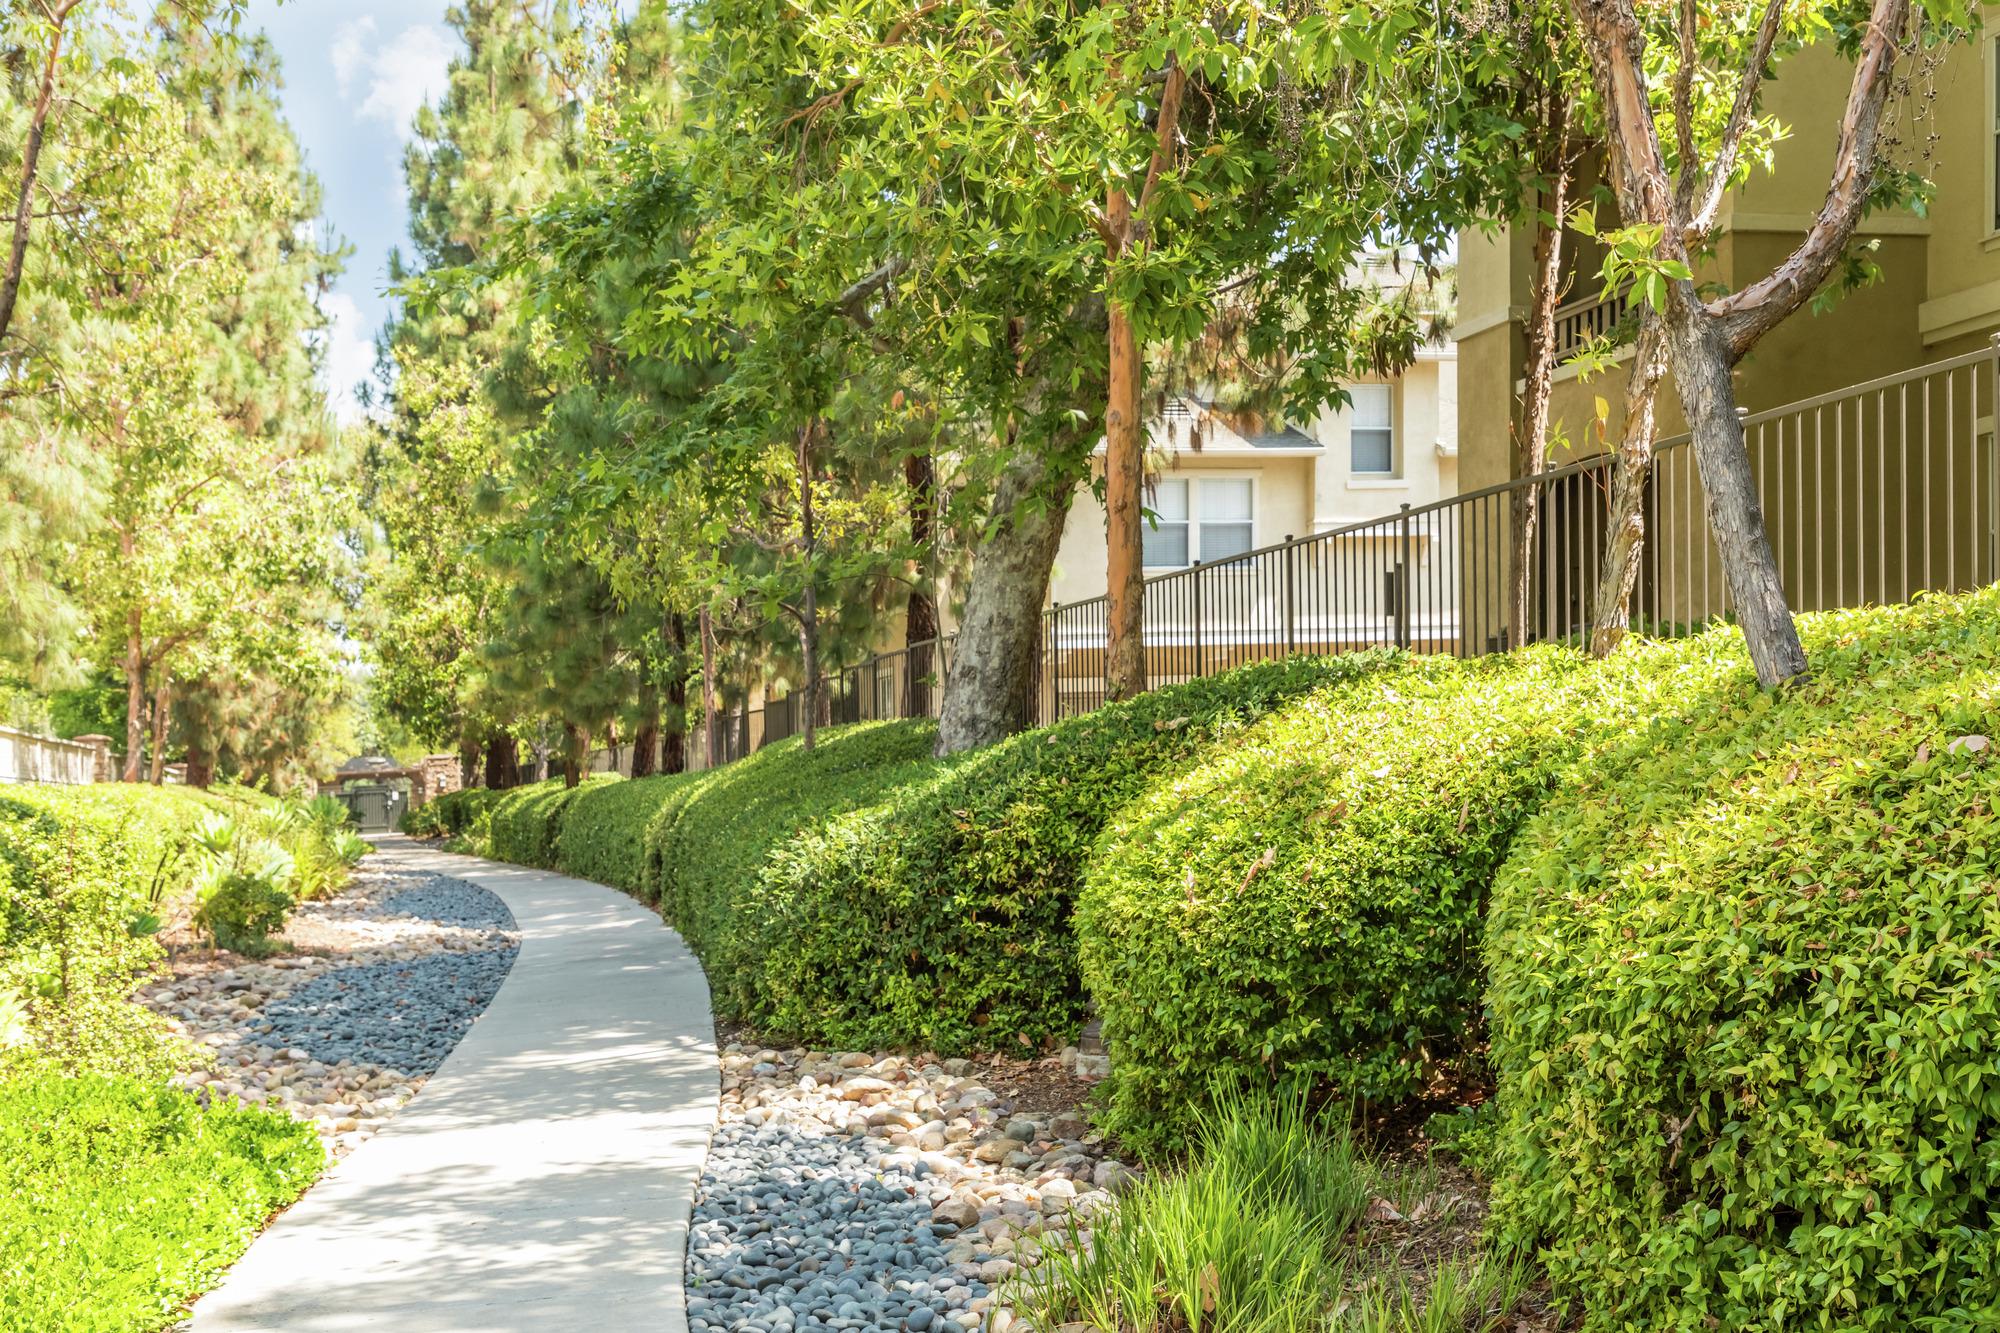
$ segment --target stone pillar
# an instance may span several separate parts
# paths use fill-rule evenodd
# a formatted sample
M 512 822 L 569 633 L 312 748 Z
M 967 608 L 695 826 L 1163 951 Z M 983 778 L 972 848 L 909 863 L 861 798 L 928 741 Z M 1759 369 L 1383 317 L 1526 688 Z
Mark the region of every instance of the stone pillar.
M 93 783 L 104 783 L 114 780 L 110 754 L 111 738 L 105 735 L 89 734 L 73 738 L 76 742 L 89 746 L 92 752 Z

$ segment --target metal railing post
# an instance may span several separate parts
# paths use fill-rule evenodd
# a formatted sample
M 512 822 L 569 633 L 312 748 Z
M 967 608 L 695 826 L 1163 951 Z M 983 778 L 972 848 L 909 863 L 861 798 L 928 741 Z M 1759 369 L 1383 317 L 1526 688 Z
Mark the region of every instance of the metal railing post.
M 1192 619 L 1193 647 L 1193 676 L 1198 678 L 1204 675 L 1203 665 L 1203 641 L 1202 634 L 1203 608 L 1201 592 L 1201 582 L 1202 562 L 1196 560 L 1191 569 L 1193 614 Z
M 1411 648 L 1410 588 L 1411 530 L 1410 503 L 1404 502 L 1400 507 L 1398 522 L 1399 544 L 1396 574 L 1396 618 L 1397 646 L 1405 650 Z
M 2000 332 L 1989 337 L 1989 430 L 1988 481 L 1986 492 L 1988 507 L 1985 524 L 1987 544 L 1987 573 L 1982 582 L 2000 581 Z
M 1296 651 L 1296 609 L 1295 570 L 1296 548 L 1293 544 L 1295 540 L 1293 534 L 1286 534 L 1284 541 L 1284 569 L 1283 574 L 1286 650 L 1288 655 Z

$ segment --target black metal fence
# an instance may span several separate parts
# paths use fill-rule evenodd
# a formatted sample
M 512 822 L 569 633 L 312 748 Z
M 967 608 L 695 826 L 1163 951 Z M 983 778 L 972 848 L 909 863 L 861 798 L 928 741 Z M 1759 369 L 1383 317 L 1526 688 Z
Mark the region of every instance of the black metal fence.
M 1606 541 L 1612 458 L 1600 454 L 1547 472 L 1147 579 L 1144 600 L 1148 680 L 1155 686 L 1205 676 L 1256 660 L 1393 645 L 1417 651 L 1472 655 L 1585 634 Z M 1990 348 L 1746 417 L 1744 434 L 1788 601 L 1798 612 L 1906 600 L 1922 590 L 1966 590 L 2000 578 L 2000 467 L 1992 436 L 2000 347 Z M 1664 636 L 1690 632 L 1732 611 L 1719 557 L 1708 534 L 1703 490 L 1688 439 L 1660 441 L 1644 505 L 1646 536 L 1631 612 L 1639 628 Z M 949 637 L 874 657 L 829 676 L 827 718 L 833 723 L 939 714 L 953 642 Z M 1099 597 L 1049 608 L 1028 714 L 1041 724 L 1102 706 L 1108 605 Z M 801 729 L 797 695 L 720 719 L 724 763 Z M 1524 625 L 1507 623 L 1515 499 L 1532 487 L 1539 509 Z

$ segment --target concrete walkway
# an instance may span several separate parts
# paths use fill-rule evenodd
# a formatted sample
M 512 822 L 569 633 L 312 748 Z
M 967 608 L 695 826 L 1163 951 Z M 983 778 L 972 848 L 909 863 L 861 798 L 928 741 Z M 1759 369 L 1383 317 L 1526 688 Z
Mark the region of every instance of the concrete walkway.
M 591 882 L 429 850 L 402 838 L 384 838 L 379 846 L 397 863 L 482 884 L 505 900 L 521 928 L 522 949 L 498 996 L 417 1097 L 265 1231 L 220 1287 L 195 1305 L 192 1333 L 327 1333 L 360 1329 L 484 1333 L 687 1329 L 682 1277 L 690 1208 L 716 1113 L 718 1076 L 705 978 L 677 936 L 627 896 Z

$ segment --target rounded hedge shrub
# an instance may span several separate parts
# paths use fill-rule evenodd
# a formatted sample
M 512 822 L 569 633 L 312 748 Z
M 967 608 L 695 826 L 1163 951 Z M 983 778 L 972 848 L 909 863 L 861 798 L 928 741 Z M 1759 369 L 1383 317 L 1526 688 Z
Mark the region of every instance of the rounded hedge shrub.
M 1557 1287 L 1580 1298 L 1590 1330 L 1993 1329 L 2000 1287 L 2000 791 L 2000 593 L 1812 617 L 1804 628 L 1814 674 L 1778 696 L 1757 689 L 1733 631 L 1707 636 L 1688 650 L 1727 658 L 1730 668 L 1696 706 L 1666 716 L 1610 754 L 1524 830 L 1495 889 L 1487 935 L 1493 1056 L 1502 1079 L 1500 1223 L 1516 1237 L 1538 1239 Z
M 1482 980 L 1477 948 L 1487 890 L 1515 831 L 1631 704 L 1605 673 L 1564 648 L 1547 647 L 1466 663 L 1434 657 L 1305 696 L 1234 738 L 1176 778 L 1154 785 L 1107 829 L 1087 869 L 1076 922 L 1084 979 L 1102 1014 L 1113 1073 L 1103 1093 L 1107 1126 L 1148 1152 L 1179 1146 L 1211 1080 L 1308 1076 L 1333 1082 L 1350 1100 L 1395 1102 L 1417 1090 L 1434 1060 L 1462 1049 L 1477 1023 Z
M 600 775 L 587 779 L 574 788 L 566 787 L 560 777 L 499 792 L 487 816 L 487 854 L 499 860 L 548 869 L 556 869 L 555 851 L 565 812 L 579 794 L 620 780 L 613 775 Z
M 767 857 L 784 841 L 845 811 L 880 798 L 884 792 L 932 767 L 935 726 L 921 720 L 864 723 L 818 731 L 814 750 L 806 751 L 799 736 L 788 738 L 702 776 L 703 780 L 670 793 L 649 828 L 657 868 L 658 901 L 663 915 L 704 962 L 718 1012 L 744 1017 L 744 998 L 754 987 L 763 962 L 758 926 L 763 907 L 756 888 Z
M 594 785 L 580 791 L 565 810 L 555 842 L 555 864 L 566 874 L 616 887 L 638 896 L 641 892 L 647 828 L 670 794 L 699 780 L 697 774 L 679 773 Z
M 759 879 L 756 911 L 741 924 L 758 967 L 744 978 L 744 1015 L 766 1030 L 814 1042 L 853 1046 L 920 1045 L 939 1050 L 1021 1048 L 1075 1037 L 1085 1011 L 1071 920 L 1079 874 L 1103 825 L 1122 804 L 1224 735 L 1304 691 L 1382 667 L 1394 654 L 1372 652 L 1259 664 L 1163 689 L 939 762 L 903 781 L 888 800 L 820 824 L 775 848 Z

